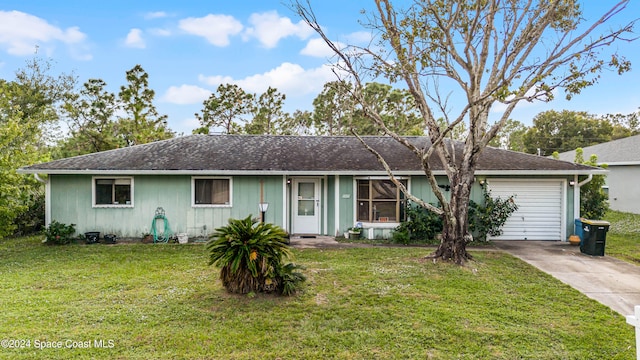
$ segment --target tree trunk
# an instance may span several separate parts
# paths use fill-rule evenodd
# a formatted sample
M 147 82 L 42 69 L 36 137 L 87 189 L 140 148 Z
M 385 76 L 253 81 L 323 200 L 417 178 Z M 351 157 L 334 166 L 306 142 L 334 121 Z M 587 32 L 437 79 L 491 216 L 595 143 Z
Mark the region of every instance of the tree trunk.
M 451 179 L 451 195 L 449 205 L 449 211 L 445 211 L 443 215 L 443 229 L 441 242 L 435 252 L 428 257 L 453 262 L 459 265 L 463 264 L 467 261 L 472 259 L 472 255 L 467 252 L 466 245 L 473 239 L 468 229 L 468 212 L 471 188 L 473 184 L 473 171 L 468 171 L 459 173 L 459 179 L 457 176 Z

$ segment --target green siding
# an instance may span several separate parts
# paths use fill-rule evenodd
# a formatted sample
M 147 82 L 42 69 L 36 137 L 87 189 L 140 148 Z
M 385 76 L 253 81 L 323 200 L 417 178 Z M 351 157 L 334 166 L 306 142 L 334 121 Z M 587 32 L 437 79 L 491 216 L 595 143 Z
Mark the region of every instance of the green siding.
M 355 195 L 354 194 L 354 180 L 353 176 L 340 176 L 339 183 L 339 194 L 338 192 L 339 204 L 340 223 L 336 231 L 339 233 L 344 233 L 348 228 L 353 226 L 355 221 L 354 208 Z
M 432 190 L 429 181 L 426 176 L 417 175 L 419 176 L 412 176 L 410 182 L 410 190 L 413 195 L 432 205 L 439 206 L 439 202 Z M 472 188 L 471 195 L 471 199 L 475 201 L 481 201 L 482 198 L 479 184 L 475 183 Z M 436 179 L 439 185 L 445 186 L 449 184 L 447 176 L 436 176 Z M 450 197 L 450 192 L 443 189 L 442 190 L 445 196 L 448 200 Z
M 216 228 L 227 224 L 229 218 L 244 218 L 250 214 L 259 218 L 260 184 L 262 179 L 264 201 L 269 203 L 265 221 L 284 227 L 285 219 L 285 176 L 232 176 L 232 207 L 192 207 L 191 190 L 191 176 L 134 176 L 134 208 L 92 208 L 92 175 L 50 175 L 50 191 L 51 219 L 64 223 L 74 223 L 79 234 L 89 231 L 98 231 L 104 234 L 111 233 L 123 238 L 140 238 L 144 232 L 149 232 L 156 208 L 163 207 L 173 233 L 188 233 L 190 237 L 207 236 Z M 323 178 L 321 184 L 322 204 L 320 233 L 329 235 L 342 234 L 355 223 L 355 177 L 342 175 Z M 412 194 L 432 204 L 438 203 L 425 176 L 411 176 L 410 187 Z M 573 187 L 566 186 L 566 218 L 567 234 L 573 234 Z M 387 237 L 391 234 L 390 224 L 383 224 L 381 229 L 373 225 L 373 237 Z M 472 187 L 471 200 L 482 203 L 482 193 L 478 180 Z M 441 175 L 438 179 L 440 184 L 447 184 L 447 178 Z M 340 213 L 336 224 L 336 211 Z M 287 222 L 289 229 L 291 225 L 290 217 Z M 574 178 L 567 176 L 567 183 Z M 523 177 L 530 180 L 537 177 Z
M 326 221 L 327 227 L 327 234 L 332 236 L 336 235 L 335 211 L 336 207 L 336 201 L 335 197 L 336 191 L 335 176 L 328 176 L 326 180 L 327 182 L 327 198 L 325 202 L 327 217 Z
M 51 196 L 51 219 L 64 223 L 74 223 L 79 234 L 89 231 L 98 231 L 104 234 L 111 233 L 123 238 L 137 238 L 150 231 L 156 208 L 160 207 L 164 209 L 171 228 L 174 233 L 188 233 L 190 237 L 209 235 L 215 228 L 225 225 L 229 218 L 240 218 L 250 215 L 259 216 L 258 203 L 260 199 L 260 179 L 264 179 L 264 200 L 270 203 L 266 216 L 266 221 L 283 226 L 282 176 L 263 177 L 239 176 L 233 177 L 232 200 L 232 207 L 195 208 L 191 206 L 191 176 L 134 176 L 133 208 L 92 208 L 91 185 L 92 175 L 54 175 L 50 177 Z
M 389 239 L 393 236 L 392 235 L 394 229 L 390 229 L 386 228 L 388 229 L 374 229 L 373 234 L 373 239 Z
M 283 197 L 283 176 L 266 176 L 262 177 L 250 176 L 233 176 L 234 185 L 233 202 L 233 207 L 230 216 L 234 218 L 243 218 L 251 214 L 255 217 L 260 217 L 260 212 L 258 206 L 260 199 L 260 181 L 263 180 L 263 200 L 270 204 L 265 215 L 265 221 L 281 226 L 284 224 L 283 217 L 284 210 Z M 225 225 L 229 217 L 224 220 Z
M 98 231 L 104 234 L 110 233 L 123 237 L 140 237 L 142 233 L 150 231 L 156 208 L 163 207 L 173 232 L 186 232 L 186 215 L 184 208 L 190 208 L 190 176 L 169 176 L 165 177 L 139 176 L 134 176 L 133 195 L 134 208 L 92 208 L 92 176 L 86 175 L 54 175 L 49 178 L 51 182 L 51 219 L 66 223 L 74 223 L 79 233 L 83 233 L 87 231 Z

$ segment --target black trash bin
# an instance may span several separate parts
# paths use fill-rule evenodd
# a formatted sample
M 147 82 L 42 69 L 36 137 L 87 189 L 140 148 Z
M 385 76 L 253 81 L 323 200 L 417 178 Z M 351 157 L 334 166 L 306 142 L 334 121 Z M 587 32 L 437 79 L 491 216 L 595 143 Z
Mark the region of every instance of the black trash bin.
M 86 232 L 84 233 L 86 241 L 89 244 L 95 244 L 99 242 L 100 232 Z
M 107 244 L 116 244 L 116 239 L 117 239 L 116 235 L 112 234 L 107 234 L 105 235 L 104 236 L 104 242 Z
M 580 248 L 581 252 L 589 255 L 600 256 L 604 256 L 606 243 L 606 234 L 609 229 L 610 223 L 606 221 L 581 219 L 580 218 L 582 226 L 582 232 Z

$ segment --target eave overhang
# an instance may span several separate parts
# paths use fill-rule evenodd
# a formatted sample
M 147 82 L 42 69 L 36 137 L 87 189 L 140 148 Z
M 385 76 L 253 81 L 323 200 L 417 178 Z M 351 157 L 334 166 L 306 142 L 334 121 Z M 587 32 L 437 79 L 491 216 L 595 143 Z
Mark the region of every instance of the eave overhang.
M 299 176 L 314 176 L 335 175 L 346 176 L 350 175 L 359 176 L 383 176 L 388 174 L 384 171 L 350 171 L 346 170 L 340 171 L 310 171 L 294 170 L 290 171 L 284 170 L 111 170 L 89 169 L 80 170 L 64 169 L 26 169 L 20 168 L 17 173 L 24 174 L 72 175 L 178 175 L 208 176 L 206 175 L 241 175 L 245 176 L 256 175 L 276 175 Z M 596 169 L 592 170 L 476 170 L 475 176 L 559 176 L 582 175 L 606 175 L 610 171 L 603 169 Z M 426 175 L 421 171 L 412 171 L 400 170 L 392 172 L 397 176 Z M 445 170 L 435 170 L 433 175 L 446 175 Z

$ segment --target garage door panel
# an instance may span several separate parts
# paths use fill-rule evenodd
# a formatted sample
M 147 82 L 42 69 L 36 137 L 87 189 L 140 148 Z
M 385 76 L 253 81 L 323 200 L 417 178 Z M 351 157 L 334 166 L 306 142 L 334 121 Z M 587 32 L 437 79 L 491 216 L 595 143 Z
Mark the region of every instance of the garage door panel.
M 544 227 L 551 227 L 558 226 L 562 223 L 557 217 L 553 217 L 548 215 L 544 216 L 529 216 L 523 220 L 515 220 L 511 219 L 502 227 L 504 228 L 513 226 L 524 227 L 540 227 L 541 224 L 544 224 Z
M 531 236 L 540 236 L 545 237 L 552 236 L 558 233 L 553 229 L 548 230 L 535 228 L 511 228 L 509 229 L 504 229 L 504 235 L 511 234 L 519 234 L 523 235 L 527 234 Z
M 497 240 L 560 240 L 562 235 L 563 197 L 563 181 L 559 180 L 550 181 L 530 180 L 524 181 L 496 179 L 489 179 L 488 183 L 492 197 L 499 197 L 504 199 L 513 196 L 515 201 L 519 208 L 511 216 L 502 228 L 503 232 L 502 236 L 490 238 Z
M 544 222 L 548 225 L 546 227 L 532 226 L 529 224 L 514 224 L 511 226 L 507 225 L 502 228 L 505 233 L 508 231 L 514 232 L 529 231 L 529 232 L 536 231 L 542 233 L 556 233 L 558 227 L 562 224 L 559 222 Z
M 545 216 L 555 218 L 559 215 L 555 208 L 537 208 L 527 209 L 525 203 L 516 201 L 519 208 L 517 212 L 514 212 L 511 216 L 512 220 L 516 220 L 520 217 L 521 221 L 523 217 L 525 221 L 532 217 L 536 217 Z M 560 205 L 557 206 L 559 209 Z M 523 205 L 525 208 L 522 209 Z

